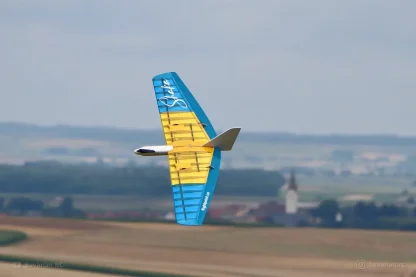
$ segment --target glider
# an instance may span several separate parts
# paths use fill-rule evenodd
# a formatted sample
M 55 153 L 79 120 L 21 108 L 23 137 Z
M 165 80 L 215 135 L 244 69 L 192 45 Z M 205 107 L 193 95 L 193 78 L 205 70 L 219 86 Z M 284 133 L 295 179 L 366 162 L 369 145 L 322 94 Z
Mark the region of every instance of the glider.
M 232 128 L 218 135 L 201 107 L 176 72 L 169 72 L 155 76 L 152 80 L 166 145 L 152 146 L 145 146 L 134 150 L 135 154 L 143 156 L 168 156 L 172 193 L 176 222 L 181 225 L 196 226 L 203 225 L 216 185 L 220 170 L 221 151 L 231 151 L 241 128 Z

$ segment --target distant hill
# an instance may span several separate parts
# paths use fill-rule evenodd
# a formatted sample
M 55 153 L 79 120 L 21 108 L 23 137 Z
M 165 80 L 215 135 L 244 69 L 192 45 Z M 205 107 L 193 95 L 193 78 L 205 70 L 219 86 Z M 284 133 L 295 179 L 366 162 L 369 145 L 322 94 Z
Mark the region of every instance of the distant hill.
M 52 138 L 76 138 L 112 141 L 121 142 L 137 142 L 137 139 L 150 141 L 159 143 L 163 143 L 163 135 L 160 129 L 150 130 L 128 129 L 121 129 L 114 127 L 85 127 L 65 125 L 46 126 L 23 123 L 5 122 L 0 122 L 0 135 L 5 136 L 34 136 Z M 271 133 L 257 132 L 248 132 L 243 129 L 238 139 L 240 142 L 269 143 L 284 143 L 307 144 L 353 145 L 390 146 L 416 146 L 416 137 L 403 137 L 395 135 L 350 135 L 340 134 L 318 135 L 299 134 L 270 132 Z
M 416 156 L 416 137 L 403 137 L 392 135 L 315 135 L 283 133 L 264 133 L 248 132 L 243 129 L 235 145 L 235 150 L 223 154 L 223 166 L 239 168 L 244 167 L 259 167 L 273 169 L 291 166 L 310 168 L 330 168 L 362 170 L 368 170 L 369 165 L 374 166 L 373 161 L 386 161 L 385 167 L 394 166 L 411 156 Z M 161 130 L 120 129 L 113 127 L 85 127 L 61 125 L 51 126 L 43 126 L 23 123 L 3 122 L 0 127 L 0 162 L 7 163 L 21 163 L 28 161 L 50 159 L 71 162 L 93 162 L 97 160 L 115 164 L 129 162 L 162 164 L 166 163 L 165 157 L 144 158 L 135 156 L 132 151 L 138 147 L 151 144 L 164 144 L 164 138 Z

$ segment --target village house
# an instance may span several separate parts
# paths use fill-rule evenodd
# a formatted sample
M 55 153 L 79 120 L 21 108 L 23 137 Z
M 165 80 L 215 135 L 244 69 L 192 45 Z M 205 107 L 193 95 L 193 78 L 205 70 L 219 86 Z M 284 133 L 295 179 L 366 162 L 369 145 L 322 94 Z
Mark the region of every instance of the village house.
M 268 223 L 287 226 L 297 226 L 305 222 L 310 222 L 310 209 L 317 207 L 320 203 L 303 203 L 298 201 L 298 186 L 294 172 L 292 170 L 287 183 L 282 191 L 284 195 L 284 201 L 278 199 L 275 201 L 271 201 L 264 203 L 259 203 L 253 207 L 254 206 L 232 204 L 221 208 L 210 208 L 209 215 L 212 218 L 229 220 L 234 222 L 255 223 Z

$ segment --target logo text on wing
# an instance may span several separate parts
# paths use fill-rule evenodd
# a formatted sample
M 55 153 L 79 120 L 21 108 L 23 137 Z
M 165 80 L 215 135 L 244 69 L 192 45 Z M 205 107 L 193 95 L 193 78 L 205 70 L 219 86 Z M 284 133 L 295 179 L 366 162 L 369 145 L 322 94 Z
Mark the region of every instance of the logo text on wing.
M 204 201 L 202 205 L 201 211 L 205 211 L 207 207 L 208 200 L 209 198 L 210 192 L 207 192 L 205 196 Z
M 158 100 L 163 104 L 168 107 L 172 107 L 176 105 L 177 104 L 183 108 L 187 108 L 188 107 L 186 103 L 183 99 L 179 99 L 179 98 L 174 96 L 174 88 L 172 88 L 168 80 L 164 79 L 163 79 L 161 88 L 167 90 L 166 92 L 170 94 L 171 95 L 164 96 L 159 98 Z M 168 100 L 172 100 L 173 102 L 170 104 L 169 105 Z

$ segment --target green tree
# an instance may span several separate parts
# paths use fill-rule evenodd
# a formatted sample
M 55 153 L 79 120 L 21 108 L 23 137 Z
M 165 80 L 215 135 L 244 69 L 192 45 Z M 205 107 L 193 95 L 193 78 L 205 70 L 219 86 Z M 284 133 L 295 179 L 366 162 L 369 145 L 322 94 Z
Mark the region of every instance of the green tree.
M 45 193 L 68 194 L 100 194 L 123 195 L 138 195 L 150 197 L 166 197 L 172 194 L 170 182 L 169 169 L 165 167 L 155 166 L 134 167 L 130 166 L 120 167 L 113 167 L 97 164 L 90 165 L 86 164 L 63 164 L 55 162 L 31 162 L 22 166 L 10 165 L 0 165 L 0 192 L 7 193 Z M 281 187 L 285 181 L 284 177 L 277 171 L 268 171 L 257 169 L 223 169 L 220 173 L 216 190 L 216 195 L 263 196 L 275 195 L 277 187 Z
M 70 197 L 65 197 L 60 205 L 59 209 L 60 209 L 63 216 L 65 217 L 69 217 L 72 215 L 74 208 L 73 203 L 73 199 Z
M 15 197 L 17 198 L 12 198 L 8 203 L 5 208 L 6 211 L 13 211 L 18 212 L 21 214 L 25 214 L 30 211 L 41 211 L 43 208 L 44 203 L 42 201 L 38 200 L 33 200 L 29 198 L 25 197 Z
M 319 217 L 322 221 L 322 225 L 325 226 L 330 227 L 334 227 L 338 225 L 337 221 L 336 220 L 336 216 L 340 211 L 339 205 L 337 201 L 335 200 L 329 199 L 331 200 L 325 200 L 321 202 L 317 208 L 312 212 L 315 217 Z

